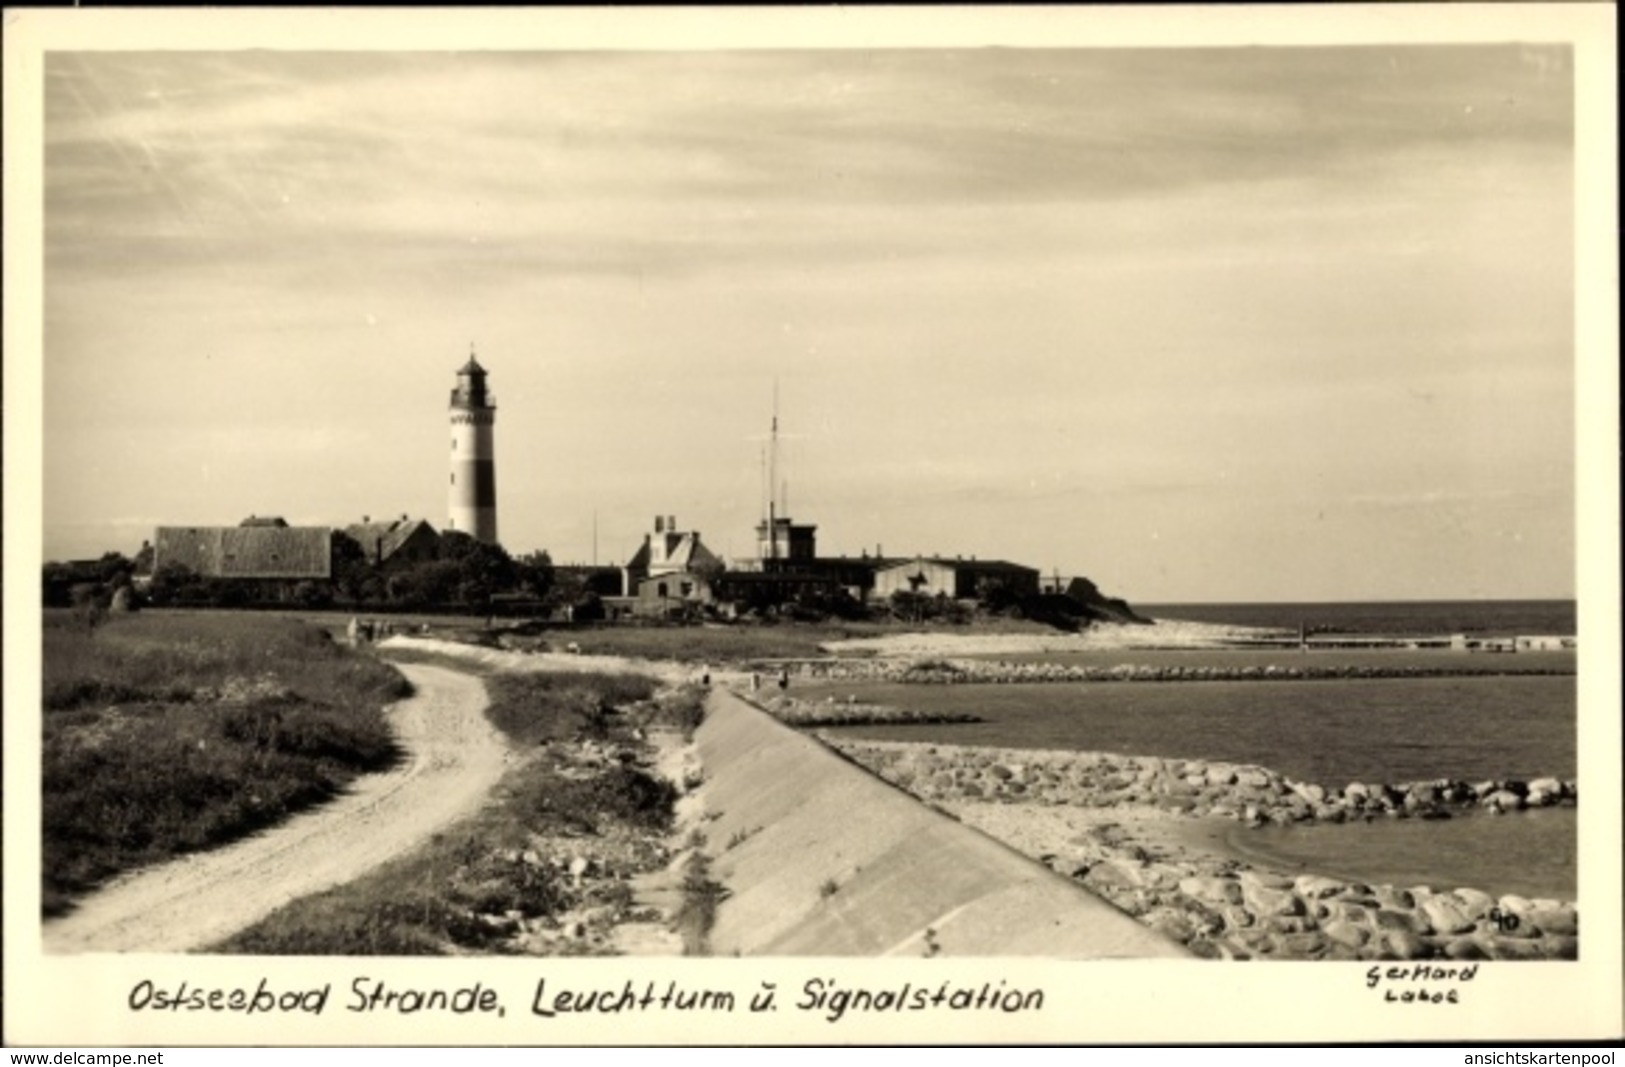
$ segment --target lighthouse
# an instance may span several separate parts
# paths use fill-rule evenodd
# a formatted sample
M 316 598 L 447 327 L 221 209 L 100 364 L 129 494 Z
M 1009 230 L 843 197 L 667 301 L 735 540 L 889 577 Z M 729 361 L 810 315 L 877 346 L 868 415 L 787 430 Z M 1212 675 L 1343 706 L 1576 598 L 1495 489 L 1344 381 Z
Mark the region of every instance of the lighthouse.
M 487 373 L 471 352 L 468 362 L 457 372 L 457 383 L 450 396 L 451 456 L 448 529 L 469 534 L 482 542 L 497 544 L 496 500 L 493 438 L 495 411 L 494 397 L 487 392 Z

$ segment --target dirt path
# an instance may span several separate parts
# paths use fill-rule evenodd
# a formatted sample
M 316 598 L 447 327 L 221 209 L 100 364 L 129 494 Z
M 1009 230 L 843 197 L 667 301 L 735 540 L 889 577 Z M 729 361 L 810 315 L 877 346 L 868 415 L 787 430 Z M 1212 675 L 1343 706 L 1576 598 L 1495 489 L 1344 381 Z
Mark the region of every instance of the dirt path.
M 128 876 L 86 899 L 72 914 L 43 925 L 46 952 L 180 952 L 203 948 L 254 922 L 288 901 L 340 884 L 405 851 L 455 819 L 476 809 L 505 769 L 505 744 L 483 715 L 487 699 L 480 679 L 438 666 L 399 665 L 416 688 L 416 696 L 392 706 L 388 714 L 408 755 L 403 765 L 389 773 L 361 777 L 346 794 L 331 803 L 242 842 Z

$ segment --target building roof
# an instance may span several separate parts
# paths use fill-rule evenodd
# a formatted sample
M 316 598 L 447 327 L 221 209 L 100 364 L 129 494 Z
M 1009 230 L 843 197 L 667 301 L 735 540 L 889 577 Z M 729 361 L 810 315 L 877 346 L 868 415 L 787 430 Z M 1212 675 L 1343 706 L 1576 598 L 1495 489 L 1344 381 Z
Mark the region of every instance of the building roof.
M 168 565 L 180 565 L 201 576 L 228 578 L 327 579 L 331 574 L 331 527 L 240 526 L 236 527 L 158 527 L 154 551 L 154 569 Z
M 403 517 L 387 522 L 364 522 L 344 527 L 343 532 L 362 546 L 369 558 L 381 562 L 387 560 L 421 530 L 426 530 L 431 537 L 438 538 L 438 533 L 426 520 Z

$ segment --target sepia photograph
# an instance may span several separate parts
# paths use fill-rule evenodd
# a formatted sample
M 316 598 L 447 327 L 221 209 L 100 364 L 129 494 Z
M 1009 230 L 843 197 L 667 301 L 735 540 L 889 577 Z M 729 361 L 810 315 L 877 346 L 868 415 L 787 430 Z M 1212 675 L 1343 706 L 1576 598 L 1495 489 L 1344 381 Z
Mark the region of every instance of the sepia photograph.
M 404 1044 L 1599 1039 L 1621 1032 L 1617 211 L 1612 8 L 1511 4 L 1288 13 L 1250 8 L 827 11 L 6 13 L 6 1043 Z

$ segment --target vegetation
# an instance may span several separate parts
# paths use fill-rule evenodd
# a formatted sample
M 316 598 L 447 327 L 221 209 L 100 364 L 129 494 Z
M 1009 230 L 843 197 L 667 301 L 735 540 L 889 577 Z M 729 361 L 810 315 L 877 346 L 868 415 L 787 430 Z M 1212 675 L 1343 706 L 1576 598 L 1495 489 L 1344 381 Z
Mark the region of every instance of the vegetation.
M 323 632 L 290 620 L 250 616 L 122 616 L 88 630 L 72 612 L 47 612 L 44 631 L 43 715 L 43 908 L 48 915 L 65 911 L 74 898 L 118 872 L 233 840 L 327 798 L 358 774 L 387 767 L 398 757 L 382 709 L 411 691 L 398 672 L 368 656 L 343 649 Z
M 615 923 L 635 917 L 628 879 L 665 863 L 664 837 L 671 832 L 676 787 L 645 769 L 638 731 L 652 725 L 675 725 L 672 701 L 653 698 L 653 683 L 641 674 L 562 674 L 493 674 L 486 677 L 492 700 L 488 714 L 528 757 L 501 782 L 491 804 L 418 850 L 342 887 L 292 903 L 217 947 L 220 951 L 260 954 L 441 955 L 470 951 L 587 954 L 614 951 L 606 935 Z
M 681 884 L 681 901 L 673 924 L 683 940 L 684 955 L 701 956 L 710 954 L 710 935 L 715 924 L 717 909 L 728 894 L 727 889 L 711 877 L 710 861 L 706 854 L 696 849 L 685 863 L 683 880 Z

